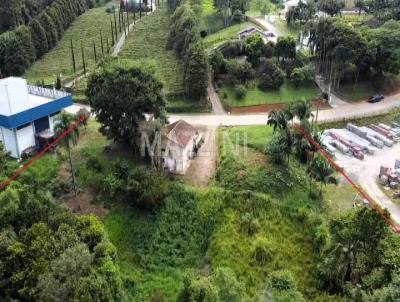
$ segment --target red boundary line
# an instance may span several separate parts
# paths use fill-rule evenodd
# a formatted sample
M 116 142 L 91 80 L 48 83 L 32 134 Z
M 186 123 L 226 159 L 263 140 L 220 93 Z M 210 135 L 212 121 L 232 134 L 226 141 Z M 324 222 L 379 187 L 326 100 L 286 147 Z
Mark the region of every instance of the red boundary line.
M 345 173 L 343 169 L 339 167 L 336 163 L 318 143 L 300 126 L 296 123 L 294 123 L 294 127 L 312 144 L 325 159 L 329 161 L 329 162 L 347 181 L 365 200 L 367 200 L 370 205 L 381 217 L 388 224 L 389 224 L 392 229 L 395 233 L 400 233 L 400 228 L 384 211 L 376 202 L 357 185 L 353 182 L 351 178 Z
M 40 158 L 52 148 L 56 146 L 59 141 L 61 140 L 75 129 L 81 123 L 88 118 L 84 115 L 82 115 L 78 120 L 59 136 L 50 144 L 45 148 L 33 157 L 24 165 L 12 176 L 2 183 L 0 185 L 0 191 L 1 191 L 5 188 L 13 181 L 18 177 L 30 166 L 37 160 Z

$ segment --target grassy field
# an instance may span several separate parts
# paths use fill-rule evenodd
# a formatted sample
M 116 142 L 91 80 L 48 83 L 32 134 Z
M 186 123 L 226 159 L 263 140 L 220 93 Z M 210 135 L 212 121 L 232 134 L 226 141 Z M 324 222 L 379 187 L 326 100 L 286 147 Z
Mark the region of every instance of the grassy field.
M 34 83 L 40 80 L 45 80 L 46 83 L 53 83 L 57 75 L 61 74 L 63 78 L 71 78 L 73 75 L 73 70 L 71 52 L 71 38 L 73 41 L 76 65 L 78 71 L 80 72 L 83 68 L 81 50 L 81 44 L 84 48 L 86 65 L 88 69 L 92 68 L 94 64 L 94 60 L 93 41 L 96 45 L 97 56 L 101 57 L 101 47 L 100 32 L 103 34 L 104 51 L 106 47 L 106 38 L 108 38 L 111 47 L 111 35 L 110 22 L 112 15 L 105 12 L 105 7 L 91 9 L 82 15 L 65 31 L 64 35 L 55 48 L 32 65 L 25 75 L 29 82 Z
M 221 99 L 227 106 L 232 107 L 241 107 L 257 105 L 269 104 L 282 103 L 286 103 L 297 100 L 300 98 L 310 99 L 309 100 L 316 98 L 320 93 L 317 87 L 313 85 L 308 87 L 301 87 L 297 88 L 295 87 L 287 81 L 278 89 L 276 90 L 271 90 L 266 92 L 261 90 L 257 87 L 249 88 L 247 93 L 244 99 L 238 100 L 235 96 L 234 87 L 226 85 L 219 89 L 219 94 Z
M 204 38 L 204 43 L 206 47 L 206 48 L 210 49 L 214 48 L 223 43 L 229 40 L 236 40 L 238 39 L 238 35 L 241 30 L 251 27 L 254 27 L 259 28 L 253 24 L 249 22 L 242 22 L 244 23 L 236 24 L 221 30 Z
M 129 35 L 127 40 L 118 57 L 138 61 L 142 64 L 148 63 L 154 66 L 156 75 L 164 84 L 166 94 L 178 95 L 183 93 L 183 63 L 175 56 L 174 52 L 166 49 L 168 40 L 169 26 L 169 15 L 165 9 L 160 9 L 151 15 L 145 18 L 135 26 Z
M 384 94 L 391 93 L 399 89 L 400 85 L 400 76 L 395 77 L 393 76 L 384 76 L 384 77 L 373 79 L 363 79 L 358 81 L 357 85 L 354 85 L 354 80 L 343 81 L 338 91 L 336 92 L 339 96 L 348 101 L 358 101 L 366 99 L 372 95 L 377 94 Z

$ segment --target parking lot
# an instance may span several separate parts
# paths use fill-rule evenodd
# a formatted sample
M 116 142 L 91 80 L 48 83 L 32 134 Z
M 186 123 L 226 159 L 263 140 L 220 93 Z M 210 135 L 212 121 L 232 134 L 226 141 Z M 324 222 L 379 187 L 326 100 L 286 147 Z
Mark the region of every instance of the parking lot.
M 347 129 L 332 129 L 326 130 L 323 134 L 323 141 L 326 146 L 328 151 L 334 155 L 336 163 L 345 170 L 348 175 L 358 184 L 363 188 L 365 192 L 379 204 L 383 208 L 387 208 L 391 214 L 393 220 L 400 224 L 400 208 L 395 201 L 393 201 L 383 192 L 379 183 L 379 175 L 381 167 L 391 168 L 393 172 L 397 171 L 394 168 L 396 159 L 400 159 L 400 144 L 395 136 L 391 138 L 381 133 L 374 134 L 375 131 L 368 127 L 356 127 L 354 132 L 361 131 L 359 135 Z M 367 136 L 375 137 L 376 141 L 372 139 L 368 142 Z M 400 189 L 398 184 L 396 190 Z

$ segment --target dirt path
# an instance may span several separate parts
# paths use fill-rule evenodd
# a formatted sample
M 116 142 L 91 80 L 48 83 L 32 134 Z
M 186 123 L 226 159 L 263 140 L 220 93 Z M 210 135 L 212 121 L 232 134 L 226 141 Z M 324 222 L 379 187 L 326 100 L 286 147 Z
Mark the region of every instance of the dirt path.
M 129 30 L 127 30 L 126 37 L 124 33 L 120 38 L 114 47 L 112 54 L 113 57 L 119 56 L 118 55 L 124 44 L 129 34 L 135 25 L 137 23 L 141 21 L 141 17 L 140 19 L 136 18 L 136 22 L 130 24 L 129 26 Z M 152 6 L 152 11 L 146 14 L 148 15 L 152 14 L 156 9 L 156 2 L 155 0 L 151 0 Z M 142 18 L 146 16 L 142 14 Z
M 215 173 L 216 167 L 216 157 L 217 153 L 216 138 L 216 127 L 206 127 L 202 129 L 204 133 L 204 142 L 199 151 L 197 156 L 191 163 L 191 164 L 183 177 L 186 183 L 194 186 L 203 187 L 207 186 L 207 185 Z
M 208 97 L 212 106 L 212 110 L 213 114 L 218 115 L 226 115 L 226 113 L 223 107 L 218 94 L 217 94 L 211 81 L 210 80 L 207 88 L 208 96 Z

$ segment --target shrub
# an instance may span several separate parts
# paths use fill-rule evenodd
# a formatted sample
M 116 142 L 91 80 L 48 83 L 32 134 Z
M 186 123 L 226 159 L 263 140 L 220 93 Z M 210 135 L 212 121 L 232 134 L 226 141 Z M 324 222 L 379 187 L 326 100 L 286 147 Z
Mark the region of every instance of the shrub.
M 297 87 L 303 84 L 308 84 L 313 82 L 314 81 L 315 73 L 315 68 L 312 64 L 308 64 L 302 67 L 294 68 L 292 72 L 290 77 L 293 84 Z
M 115 11 L 115 7 L 116 8 L 114 3 L 110 2 L 106 4 L 105 12 L 106 11 L 108 13 L 113 13 Z
M 263 70 L 260 79 L 259 84 L 259 88 L 263 90 L 272 89 L 276 89 L 280 87 L 284 82 L 285 78 L 285 74 L 284 72 L 280 67 L 277 61 L 273 59 L 270 59 L 266 60 L 262 69 Z
M 243 54 L 241 41 L 229 41 L 221 46 L 220 51 L 221 49 L 221 52 L 225 58 L 233 58 L 239 56 Z
M 218 50 L 212 53 L 210 60 L 210 63 L 212 67 L 214 74 L 222 74 L 226 73 L 226 61 L 223 56 L 221 52 Z
M 271 276 L 271 284 L 272 288 L 280 290 L 290 290 L 296 287 L 295 284 L 293 276 L 290 271 L 283 270 L 285 271 L 277 271 L 272 273 Z
M 271 244 L 266 238 L 262 237 L 258 237 L 253 241 L 252 248 L 252 254 L 255 262 L 259 265 L 263 265 L 265 264 L 272 259 L 273 255 Z
M 298 87 L 304 82 L 305 78 L 305 77 L 301 69 L 299 68 L 294 68 L 292 72 L 290 78 L 291 76 L 291 82 L 295 85 L 293 86 Z
M 235 97 L 239 100 L 240 100 L 244 99 L 247 93 L 247 90 L 245 86 L 239 84 L 237 85 L 236 85 L 234 89 L 235 93 Z
M 242 11 L 238 9 L 236 10 L 235 10 L 232 16 L 232 21 L 236 23 L 239 23 L 244 21 L 244 16 Z
M 228 60 L 226 66 L 228 75 L 231 82 L 231 83 L 235 83 L 239 82 L 243 83 L 253 77 L 253 71 L 250 64 L 248 62 L 242 63 L 241 63 L 236 60 Z

